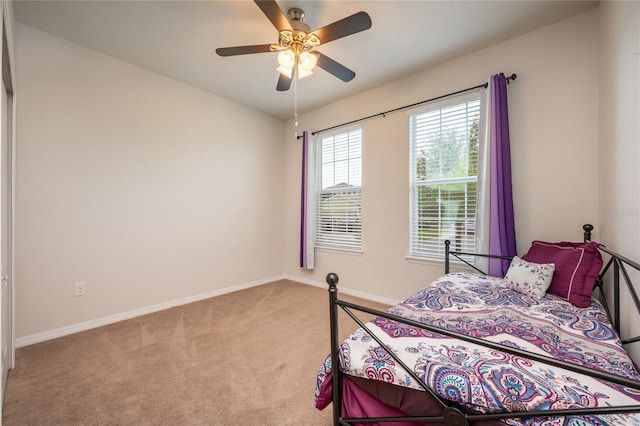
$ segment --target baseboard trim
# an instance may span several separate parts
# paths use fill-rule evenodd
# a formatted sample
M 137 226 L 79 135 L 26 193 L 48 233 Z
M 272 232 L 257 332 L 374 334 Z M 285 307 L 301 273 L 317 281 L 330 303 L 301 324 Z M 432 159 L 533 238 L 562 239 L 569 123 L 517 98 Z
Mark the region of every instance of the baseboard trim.
M 339 288 L 339 293 L 343 293 L 352 296 L 392 306 L 397 304 L 401 301 L 394 299 L 380 296 L 341 286 Z M 285 279 L 320 288 L 327 290 L 329 285 L 325 282 L 320 282 L 303 278 L 297 276 L 285 275 L 284 278 Z
M 289 279 L 284 275 L 276 276 L 234 286 L 203 293 L 153 305 L 138 309 L 67 326 L 29 335 L 15 339 L 15 347 L 19 348 L 65 336 L 126 320 L 148 314 L 183 305 L 257 286 L 284 279 Z

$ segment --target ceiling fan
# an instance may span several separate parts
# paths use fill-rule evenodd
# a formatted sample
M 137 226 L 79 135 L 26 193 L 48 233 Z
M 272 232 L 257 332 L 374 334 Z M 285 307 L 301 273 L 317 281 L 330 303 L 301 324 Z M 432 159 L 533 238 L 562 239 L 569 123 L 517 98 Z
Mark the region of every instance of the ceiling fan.
M 289 90 L 293 78 L 302 78 L 310 74 L 312 70 L 316 65 L 345 82 L 351 81 L 355 76 L 355 72 L 314 49 L 323 44 L 371 28 L 372 23 L 368 13 L 361 11 L 313 31 L 304 21 L 304 10 L 297 8 L 290 8 L 286 16 L 274 0 L 253 0 L 279 32 L 278 44 L 266 44 L 217 48 L 216 53 L 222 57 L 257 53 L 278 52 L 278 58 L 280 75 L 276 88 L 279 92 Z

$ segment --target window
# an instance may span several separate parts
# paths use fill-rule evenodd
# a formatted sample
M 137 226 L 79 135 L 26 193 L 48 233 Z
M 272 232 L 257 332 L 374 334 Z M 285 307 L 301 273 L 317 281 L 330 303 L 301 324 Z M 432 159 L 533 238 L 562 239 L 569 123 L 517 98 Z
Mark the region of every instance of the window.
M 317 151 L 316 232 L 316 247 L 332 248 L 352 250 L 359 250 L 361 246 L 361 159 L 362 132 L 360 128 L 342 133 L 318 139 Z
M 410 255 L 433 259 L 441 259 L 444 255 L 444 240 L 451 240 L 451 250 L 475 253 L 475 224 L 477 200 L 477 186 L 480 98 L 477 93 L 472 96 L 457 99 L 410 115 Z

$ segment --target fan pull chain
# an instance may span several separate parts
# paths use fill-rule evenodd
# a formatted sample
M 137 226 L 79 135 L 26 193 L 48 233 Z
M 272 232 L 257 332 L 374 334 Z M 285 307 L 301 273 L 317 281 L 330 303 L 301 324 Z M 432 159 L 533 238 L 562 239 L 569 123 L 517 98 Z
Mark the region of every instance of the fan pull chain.
M 298 58 L 296 55 L 296 60 L 292 71 L 292 75 L 294 88 L 294 135 L 297 140 L 298 138 L 298 124 L 297 101 L 297 79 Z

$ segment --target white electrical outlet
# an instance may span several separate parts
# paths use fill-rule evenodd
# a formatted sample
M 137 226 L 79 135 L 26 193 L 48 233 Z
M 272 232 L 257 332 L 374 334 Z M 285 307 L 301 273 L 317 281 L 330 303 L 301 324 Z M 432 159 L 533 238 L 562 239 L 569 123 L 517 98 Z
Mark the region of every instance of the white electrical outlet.
M 86 295 L 87 293 L 87 286 L 86 282 L 76 282 L 75 285 L 74 292 L 74 296 L 79 296 Z

